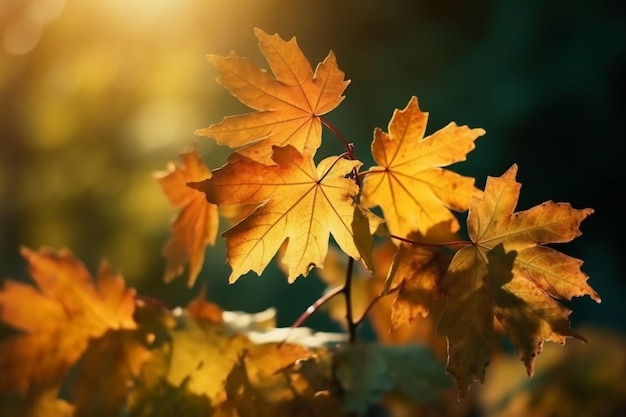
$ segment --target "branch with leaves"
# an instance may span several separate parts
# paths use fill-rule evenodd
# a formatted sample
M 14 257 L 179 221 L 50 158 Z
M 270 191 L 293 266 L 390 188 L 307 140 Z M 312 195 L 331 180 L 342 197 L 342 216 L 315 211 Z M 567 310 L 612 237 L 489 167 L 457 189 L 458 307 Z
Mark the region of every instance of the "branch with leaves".
M 186 271 L 190 288 L 200 274 L 207 246 L 215 245 L 221 217 L 231 224 L 223 234 L 231 284 L 251 271 L 260 276 L 276 257 L 290 283 L 317 270 L 330 287 L 287 331 L 255 343 L 252 329 L 234 330 L 223 322 L 221 310 L 201 297 L 180 312 L 152 303 L 125 288 L 123 279 L 103 263 L 96 282 L 69 252 L 23 250 L 36 287 L 7 280 L 0 296 L 0 320 L 23 333 L 1 342 L 0 393 L 18 398 L 4 408 L 35 416 L 54 409 L 53 415 L 130 415 L 135 416 L 164 415 L 158 409 L 193 416 L 340 415 L 361 414 L 393 394 L 421 404 L 435 401 L 450 382 L 445 372 L 455 378 L 458 397 L 464 397 L 474 381 L 484 381 L 499 326 L 514 345 L 530 376 L 545 341 L 564 344 L 567 338 L 586 340 L 570 328 L 568 309 L 560 301 L 588 295 L 598 303 L 601 297 L 588 285 L 581 261 L 545 245 L 568 242 L 580 235 L 580 223 L 594 211 L 549 201 L 524 211 L 515 211 L 520 192 L 516 164 L 499 177 L 488 177 L 484 190 L 477 189 L 474 178 L 460 175 L 447 167 L 465 160 L 485 130 L 451 123 L 426 137 L 428 113 L 422 111 L 413 95 L 404 108 L 394 110 L 386 131 L 375 127 L 371 149 L 375 165 L 365 170 L 353 151 L 368 144 L 351 142 L 323 116 L 340 105 L 349 82 L 332 52 L 313 70 L 296 41 L 254 30 L 271 73 L 233 52 L 228 56 L 208 56 L 219 72 L 218 82 L 254 111 L 229 117 L 195 132 L 233 150 L 221 168 L 209 170 L 194 146 L 180 155 L 181 163 L 155 175 L 173 207 L 179 210 L 163 253 L 167 261 L 164 279 L 168 282 Z M 430 317 L 436 324 L 436 335 L 447 339 L 447 368 L 421 344 L 396 346 L 359 340 L 358 329 L 384 298 L 396 297 L 386 312 L 389 332 Z M 79 379 L 92 372 L 98 357 L 114 351 L 118 355 L 111 381 L 133 387 L 89 403 L 82 397 L 94 393 L 76 385 L 72 404 L 57 397 L 72 366 L 79 366 Z M 340 342 L 318 335 L 314 346 L 289 339 L 310 315 L 334 302 L 341 294 L 345 335 Z M 326 125 L 341 150 L 334 155 L 318 156 Z M 377 260 L 377 250 L 384 245 L 393 246 L 393 259 L 383 264 Z M 45 360 L 41 368 L 17 369 L 40 354 Z M 46 352 L 53 337 L 64 338 L 53 356 Z M 467 238 L 460 236 L 460 214 L 467 213 Z M 19 300 L 37 302 L 39 314 L 25 308 Z M 186 358 L 181 351 L 193 356 L 198 348 L 204 352 L 201 361 Z

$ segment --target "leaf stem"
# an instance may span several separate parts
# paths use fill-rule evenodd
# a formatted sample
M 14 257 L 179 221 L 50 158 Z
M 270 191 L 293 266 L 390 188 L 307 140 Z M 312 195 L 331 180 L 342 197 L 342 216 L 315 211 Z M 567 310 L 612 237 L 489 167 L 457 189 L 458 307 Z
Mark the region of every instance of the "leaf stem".
M 355 159 L 354 154 L 354 148 L 353 144 L 349 142 L 339 129 L 337 129 L 334 125 L 324 118 L 320 118 L 322 124 L 329 128 L 340 140 L 343 144 L 345 148 L 350 159 Z
M 346 154 L 350 160 L 355 160 L 354 149 L 354 144 L 348 141 L 346 137 L 342 134 L 340 130 L 335 127 L 334 125 L 324 118 L 320 118 L 322 124 L 329 128 L 340 140 L 343 144 L 346 150 Z M 352 172 L 353 177 L 357 185 L 361 188 L 360 179 L 360 175 L 357 168 L 354 168 Z
M 401 289 L 402 285 L 402 284 L 393 288 L 386 292 L 382 292 L 375 297 L 368 305 L 363 314 L 355 323 L 358 327 L 361 323 L 366 317 L 370 311 L 373 306 L 381 299 L 388 295 L 392 294 L 399 291 Z
M 317 181 L 317 183 L 321 183 L 332 170 L 334 166 L 338 163 L 338 161 L 342 159 L 346 156 L 350 157 L 348 156 L 350 155 L 346 152 L 345 152 L 340 155 L 337 158 L 332 164 Z
M 385 172 L 384 170 L 376 169 L 370 169 L 368 170 L 360 171 L 358 174 L 359 177 L 362 177 L 369 174 L 379 173 L 380 174 Z
M 390 237 L 397 240 L 407 243 L 411 245 L 417 245 L 429 247 L 435 247 L 458 246 L 468 246 L 474 243 L 471 241 L 455 241 L 436 243 L 432 243 L 416 241 L 410 239 L 395 235 L 391 234 Z

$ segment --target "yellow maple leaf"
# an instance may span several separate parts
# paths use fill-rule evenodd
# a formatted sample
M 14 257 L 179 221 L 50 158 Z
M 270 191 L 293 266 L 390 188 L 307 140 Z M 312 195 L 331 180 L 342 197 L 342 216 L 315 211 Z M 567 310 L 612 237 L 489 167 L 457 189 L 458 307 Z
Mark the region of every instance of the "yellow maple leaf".
M 171 163 L 166 171 L 155 173 L 155 176 L 172 206 L 180 210 L 176 218 L 171 224 L 171 236 L 166 245 L 163 252 L 167 262 L 164 279 L 167 283 L 182 273 L 186 264 L 189 263 L 188 282 L 189 287 L 193 285 L 202 267 L 207 245 L 214 245 L 218 231 L 219 217 L 217 206 L 207 202 L 203 194 L 192 188 L 188 187 L 187 183 L 210 178 L 211 173 L 194 148 L 179 155 L 184 165 L 178 166 Z
M 425 235 L 431 228 L 440 224 L 449 224 L 451 233 L 459 230 L 458 221 L 450 210 L 463 211 L 468 208 L 472 195 L 478 191 L 474 186 L 474 178 L 466 177 L 440 167 L 465 160 L 466 155 L 475 147 L 474 142 L 478 137 L 485 134 L 484 130 L 479 128 L 471 129 L 466 126 L 458 126 L 453 122 L 431 135 L 424 138 L 428 114 L 419 109 L 416 97 L 412 97 L 405 109 L 401 110 L 395 109 L 387 133 L 376 127 L 372 147 L 372 153 L 377 165 L 369 169 L 364 177 L 362 203 L 366 207 L 381 206 L 390 234 L 405 237 L 413 231 Z
M 521 185 L 515 181 L 518 166 L 514 165 L 500 177 L 488 177 L 484 196 L 473 198 L 467 219 L 468 233 L 473 244 L 461 249 L 454 256 L 441 286 L 448 294 L 447 304 L 439 324 L 439 333 L 447 336 L 449 348 L 448 371 L 455 376 L 461 396 L 473 381 L 483 381 L 486 368 L 490 360 L 493 345 L 494 315 L 501 324 L 525 363 L 529 376 L 533 373 L 535 357 L 541 352 L 545 340 L 563 344 L 568 336 L 584 341 L 583 337 L 570 329 L 568 317 L 571 312 L 556 300 L 588 295 L 597 302 L 601 302 L 599 296 L 586 282 L 588 277 L 580 269 L 583 262 L 542 244 L 568 242 L 581 234 L 579 227 L 582 220 L 592 213 L 593 209 L 573 209 L 569 203 L 545 202 L 526 211 L 514 212 L 519 196 Z
M 134 329 L 136 325 L 133 318 L 135 290 L 126 288 L 123 277 L 112 272 L 106 260 L 101 263 L 97 280 L 93 279 L 82 263 L 68 250 L 54 251 L 46 248 L 36 252 L 23 247 L 21 252 L 28 262 L 30 275 L 38 287 L 7 279 L 0 294 L 0 320 L 23 333 L 3 340 L 0 344 L 0 392 L 22 391 L 27 392 L 41 391 L 42 387 L 49 389 L 60 383 L 64 375 L 85 349 L 90 339 L 101 336 L 109 329 Z
M 191 185 L 206 193 L 207 201 L 219 205 L 229 205 L 255 202 L 259 205 L 250 215 L 223 234 L 227 241 L 227 262 L 232 266 L 231 283 L 250 270 L 260 275 L 287 238 L 288 242 L 282 260 L 288 267 L 288 278 L 291 283 L 300 275 L 306 276 L 312 267 L 323 267 L 328 248 L 328 241 L 331 234 L 344 252 L 357 260 L 363 258 L 369 266 L 367 248 L 372 245 L 362 238 L 366 232 L 369 236 L 383 220 L 358 206 L 355 202 L 359 189 L 355 181 L 345 177 L 362 163 L 338 157 L 327 157 L 316 167 L 311 157 L 304 156 L 291 146 L 274 147 L 273 160 L 276 165 L 265 165 L 236 153 L 232 155 L 226 165 L 214 171 L 210 179 Z
M 226 117 L 219 123 L 197 130 L 196 134 L 213 138 L 217 143 L 238 149 L 239 153 L 266 164 L 272 164 L 272 146 L 293 145 L 300 153 L 313 155 L 321 143 L 321 122 L 319 117 L 337 107 L 344 97 L 343 92 L 350 82 L 343 79 L 345 75 L 338 67 L 335 56 L 332 50 L 323 62 L 318 65 L 314 73 L 308 61 L 299 48 L 295 38 L 285 41 L 277 35 L 269 35 L 257 28 L 255 32 L 262 52 L 269 64 L 275 78 L 263 69 L 259 68 L 248 59 L 240 57 L 233 51 L 227 58 L 209 54 L 208 59 L 221 71 L 218 81 L 243 103 L 257 111 L 248 114 Z

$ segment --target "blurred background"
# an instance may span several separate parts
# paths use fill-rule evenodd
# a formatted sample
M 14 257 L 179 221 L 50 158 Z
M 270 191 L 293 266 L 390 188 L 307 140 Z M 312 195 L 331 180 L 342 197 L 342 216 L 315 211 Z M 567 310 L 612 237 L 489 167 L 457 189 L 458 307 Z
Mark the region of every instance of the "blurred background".
M 253 33 L 254 26 L 288 39 L 294 36 L 314 67 L 333 49 L 350 82 L 344 102 L 327 117 L 356 145 L 357 156 L 369 167 L 373 164 L 369 151 L 374 127 L 386 128 L 394 108 L 404 108 L 412 95 L 417 95 L 421 108 L 430 113 L 428 134 L 451 122 L 487 129 L 467 161 L 455 167 L 458 172 L 475 177 L 482 188 L 487 175 L 499 176 L 514 163 L 519 165 L 518 179 L 523 185 L 518 209 L 526 209 L 547 200 L 571 202 L 575 208 L 593 207 L 596 212 L 582 223 L 583 236 L 559 249 L 585 261 L 583 269 L 604 301 L 598 306 L 587 297 L 572 301 L 572 325 L 625 333 L 626 265 L 623 261 L 626 237 L 620 197 L 626 190 L 623 116 L 626 111 L 626 3 L 608 0 L 592 1 L 439 0 L 431 1 L 315 0 L 0 0 L 0 277 L 26 278 L 27 274 L 18 247 L 68 247 L 94 272 L 104 257 L 142 294 L 158 297 L 171 306 L 184 304 L 204 285 L 210 298 L 228 310 L 258 311 L 275 306 L 280 326 L 288 326 L 324 291 L 324 284 L 313 275 L 290 286 L 275 265 L 261 278 L 251 274 L 228 286 L 223 243 L 208 249 L 205 266 L 195 288 L 188 289 L 185 275 L 168 285 L 161 281 L 165 264 L 160 252 L 167 239 L 173 211 L 152 176 L 195 142 L 209 168 L 217 168 L 229 152 L 192 133 L 229 115 L 249 111 L 214 81 L 218 73 L 204 57 L 208 54 L 227 55 L 232 49 L 267 69 Z M 342 151 L 327 130 L 326 143 L 318 155 L 328 156 Z M 334 329 L 329 321 L 318 314 L 308 324 L 325 330 Z

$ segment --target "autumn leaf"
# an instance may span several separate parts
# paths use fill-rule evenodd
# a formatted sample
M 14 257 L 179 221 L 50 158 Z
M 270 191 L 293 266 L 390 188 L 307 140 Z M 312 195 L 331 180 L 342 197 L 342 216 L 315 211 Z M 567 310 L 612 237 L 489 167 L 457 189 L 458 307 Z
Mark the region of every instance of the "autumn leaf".
M 191 185 L 206 193 L 207 201 L 219 205 L 241 204 L 255 202 L 259 204 L 254 212 L 223 234 L 227 242 L 227 261 L 232 267 L 230 282 L 234 282 L 242 275 L 251 270 L 260 275 L 287 238 L 288 244 L 281 262 L 289 266 L 288 281 L 293 282 L 299 275 L 306 276 L 312 267 L 323 267 L 330 234 L 345 253 L 357 260 L 363 257 L 367 263 L 368 254 L 363 248 L 369 243 L 355 237 L 366 233 L 369 237 L 382 220 L 370 213 L 363 215 L 362 209 L 354 202 L 359 190 L 356 183 L 345 176 L 360 165 L 360 161 L 352 161 L 339 157 L 325 158 L 316 168 L 312 159 L 301 154 L 292 146 L 274 147 L 273 161 L 276 165 L 268 166 L 234 153 L 226 165 L 214 171 L 212 178 Z
M 322 356 L 327 356 L 326 349 L 311 350 L 297 344 L 266 343 L 252 346 L 244 352 L 229 374 L 225 386 L 228 401 L 237 412 L 238 417 L 279 417 L 320 416 L 339 417 L 343 416 L 338 398 L 330 394 L 333 387 L 329 360 L 318 360 Z
M 207 202 L 203 195 L 196 190 L 187 186 L 189 182 L 200 181 L 210 177 L 211 173 L 201 159 L 195 147 L 181 154 L 182 166 L 170 164 L 167 171 L 155 173 L 155 176 L 172 206 L 180 210 L 175 220 L 171 226 L 171 236 L 164 249 L 164 253 L 167 263 L 164 279 L 167 283 L 182 273 L 186 264 L 189 262 L 188 285 L 193 286 L 204 261 L 206 246 L 215 244 L 218 228 L 219 217 L 217 207 Z
M 248 114 L 226 117 L 219 123 L 196 131 L 196 134 L 213 138 L 217 143 L 238 149 L 239 153 L 265 164 L 272 164 L 272 146 L 292 145 L 301 153 L 312 156 L 321 144 L 321 125 L 320 116 L 334 109 L 344 99 L 343 92 L 349 83 L 344 78 L 344 73 L 338 68 L 335 56 L 332 50 L 323 62 L 318 65 L 314 73 L 308 61 L 299 48 L 295 38 L 285 41 L 277 35 L 268 35 L 260 29 L 255 29 L 261 51 L 267 60 L 275 78 L 266 71 L 255 66 L 249 59 L 240 57 L 233 51 L 227 58 L 209 54 L 208 58 L 220 71 L 218 81 L 243 103 L 257 111 Z
M 223 310 L 216 304 L 208 301 L 206 297 L 206 287 L 203 287 L 201 291 L 187 304 L 186 308 L 191 316 L 198 320 L 216 323 L 223 323 Z
M 490 360 L 492 348 L 494 315 L 502 325 L 525 364 L 529 375 L 533 373 L 535 357 L 541 352 L 544 340 L 563 344 L 569 336 L 584 341 L 583 337 L 570 329 L 568 317 L 571 312 L 557 301 L 587 295 L 599 303 L 599 295 L 586 283 L 587 277 L 580 269 L 583 262 L 542 244 L 568 242 L 580 235 L 579 224 L 594 211 L 589 208 L 576 210 L 568 203 L 556 203 L 549 201 L 525 211 L 514 212 L 519 196 L 521 185 L 515 181 L 518 166 L 514 165 L 500 177 L 489 177 L 482 198 L 473 198 L 467 219 L 468 233 L 473 244 L 459 250 L 452 260 L 442 285 L 448 294 L 447 305 L 439 324 L 439 333 L 447 336 L 449 344 L 449 356 L 448 371 L 455 376 L 461 396 L 473 381 L 483 381 L 485 370 Z
M 108 331 L 102 337 L 90 340 L 88 347 L 78 362 L 70 390 L 72 402 L 75 407 L 74 417 L 88 417 L 92 416 L 107 417 L 118 417 L 126 407 L 129 392 L 140 372 L 142 366 L 150 357 L 151 353 L 144 345 L 139 333 L 134 330 L 123 330 L 121 331 Z
M 449 254 L 425 247 L 402 244 L 398 248 L 387 278 L 387 286 L 391 288 L 399 288 L 398 294 L 392 306 L 390 330 L 393 331 L 402 325 L 411 325 L 417 317 L 427 317 L 432 309 L 437 307 L 441 302 L 443 297 L 439 288 L 439 282 L 443 277 L 451 259 Z
M 100 336 L 110 329 L 134 329 L 136 325 L 133 319 L 135 290 L 126 288 L 123 278 L 113 272 L 106 260 L 101 263 L 97 279 L 93 279 L 82 263 L 68 250 L 54 251 L 46 248 L 36 252 L 23 247 L 21 252 L 28 262 L 30 275 L 37 287 L 11 280 L 6 281 L 0 295 L 0 320 L 22 332 L 0 342 L 0 392 L 30 392 L 39 390 L 43 387 L 55 387 L 62 379 L 69 368 L 80 356 L 87 346 L 89 340 Z
M 486 133 L 482 128 L 471 129 L 466 126 L 458 126 L 453 122 L 431 135 L 424 138 L 428 114 L 419 109 L 416 97 L 412 97 L 405 109 L 395 110 L 389 125 L 388 134 L 376 127 L 372 147 L 372 155 L 378 165 L 370 168 L 364 178 L 362 202 L 365 207 L 381 206 L 390 234 L 405 237 L 411 232 L 427 233 L 432 226 L 448 222 L 451 232 L 459 231 L 459 224 L 451 210 L 464 211 L 468 208 L 472 195 L 478 191 L 474 186 L 474 179 L 457 174 L 441 167 L 465 160 L 467 153 L 474 149 L 474 140 Z

